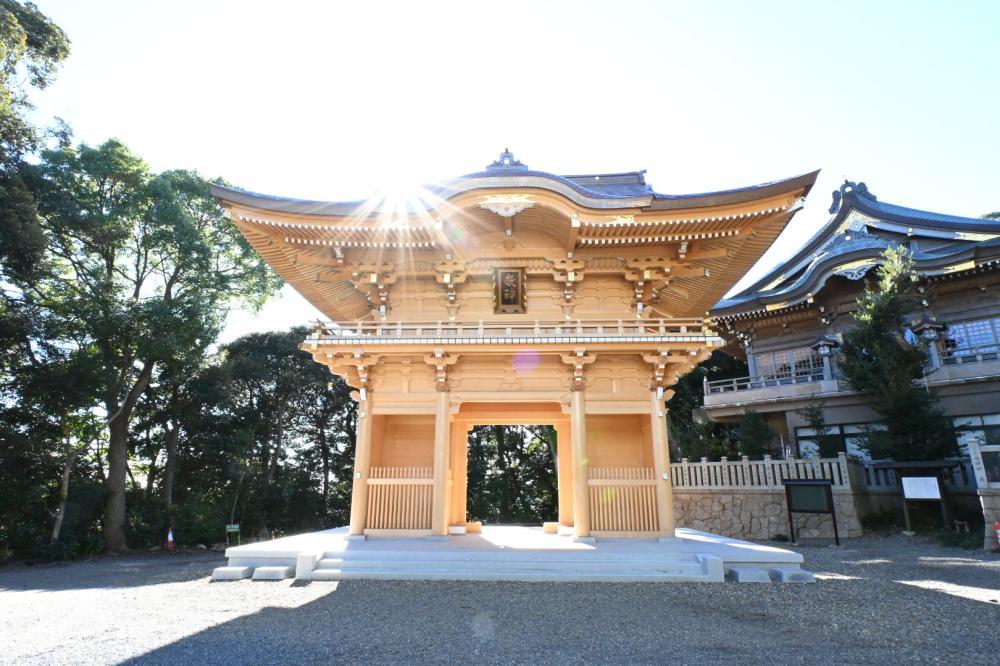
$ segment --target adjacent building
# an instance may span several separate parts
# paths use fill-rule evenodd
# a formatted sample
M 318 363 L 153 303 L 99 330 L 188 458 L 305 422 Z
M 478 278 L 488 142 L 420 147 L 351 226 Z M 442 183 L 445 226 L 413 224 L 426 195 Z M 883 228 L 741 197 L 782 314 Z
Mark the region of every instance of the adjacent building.
M 834 195 L 830 220 L 794 255 L 743 291 L 720 302 L 710 311 L 731 352 L 746 358 L 750 371 L 747 377 L 705 383 L 705 411 L 714 421 L 734 421 L 748 408 L 764 414 L 781 439 L 786 454 L 807 457 L 818 455 L 815 435 L 799 412 L 808 405 L 820 405 L 839 449 L 853 456 L 865 458 L 865 430 L 879 427 L 877 415 L 866 406 L 864 397 L 849 390 L 838 373 L 837 350 L 843 332 L 851 327 L 857 299 L 890 244 L 908 247 L 919 275 L 920 309 L 912 314 L 906 336 L 909 343 L 924 346 L 929 357 L 923 381 L 958 427 L 960 445 L 973 440 L 985 444 L 1000 444 L 1000 220 L 960 217 L 917 210 L 880 201 L 863 183 L 846 182 Z

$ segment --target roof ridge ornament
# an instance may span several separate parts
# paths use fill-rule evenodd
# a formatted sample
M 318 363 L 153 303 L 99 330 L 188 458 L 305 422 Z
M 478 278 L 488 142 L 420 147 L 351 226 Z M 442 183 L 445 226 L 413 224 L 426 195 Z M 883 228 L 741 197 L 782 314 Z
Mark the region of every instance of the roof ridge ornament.
M 496 160 L 486 167 L 486 171 L 526 171 L 529 167 L 515 158 L 508 148 L 504 148 L 504 150 Z
M 845 179 L 844 183 L 836 190 L 832 194 L 832 203 L 828 213 L 832 214 L 836 214 L 840 208 L 843 198 L 848 194 L 855 193 L 873 201 L 877 201 L 877 197 L 870 192 L 864 182 L 860 182 L 856 183 Z

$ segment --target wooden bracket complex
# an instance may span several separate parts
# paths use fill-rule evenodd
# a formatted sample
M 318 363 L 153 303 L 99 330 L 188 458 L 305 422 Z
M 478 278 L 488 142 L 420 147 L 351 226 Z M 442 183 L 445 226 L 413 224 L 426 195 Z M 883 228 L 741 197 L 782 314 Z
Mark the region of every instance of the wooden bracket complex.
M 443 349 L 437 348 L 430 354 L 423 356 L 424 362 L 435 368 L 435 387 L 438 392 L 451 390 L 448 383 L 447 368 L 458 361 L 459 356 L 454 354 L 446 354 Z
M 570 385 L 571 391 L 581 391 L 585 389 L 586 385 L 584 370 L 585 366 L 594 362 L 597 358 L 597 354 L 587 354 L 584 348 L 578 348 L 569 354 L 560 354 L 561 360 L 572 367 L 573 374 Z

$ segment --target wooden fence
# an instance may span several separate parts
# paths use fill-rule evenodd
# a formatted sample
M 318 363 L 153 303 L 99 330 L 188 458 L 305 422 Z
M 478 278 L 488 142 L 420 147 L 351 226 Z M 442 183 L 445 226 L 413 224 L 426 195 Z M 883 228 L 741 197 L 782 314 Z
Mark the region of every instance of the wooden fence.
M 769 455 L 760 461 L 752 461 L 745 457 L 734 462 L 724 457 L 720 462 L 709 462 L 705 459 L 699 462 L 691 462 L 684 458 L 680 463 L 671 463 L 671 479 L 674 488 L 721 489 L 731 488 L 750 489 L 783 489 L 782 479 L 832 479 L 834 488 L 846 488 L 850 486 L 847 456 L 835 458 L 800 460 L 773 460 Z
M 836 458 L 817 458 L 776 460 L 767 455 L 761 460 L 750 461 L 746 456 L 738 460 L 729 460 L 724 457 L 718 462 L 682 460 L 671 464 L 671 482 L 674 489 L 704 489 L 708 490 L 743 489 L 780 490 L 784 479 L 831 479 L 834 489 L 853 489 L 857 491 L 873 493 L 900 493 L 900 483 L 894 470 L 876 467 L 868 463 L 852 459 L 842 453 Z M 976 487 L 969 461 L 964 461 L 957 467 L 945 471 L 945 483 L 953 491 L 974 491 Z
M 372 467 L 367 482 L 368 497 L 366 529 L 424 530 L 431 529 L 433 472 L 433 467 Z
M 658 528 L 655 480 L 653 468 L 606 468 L 596 467 L 589 470 L 588 486 L 591 517 L 591 528 L 593 532 L 655 532 Z

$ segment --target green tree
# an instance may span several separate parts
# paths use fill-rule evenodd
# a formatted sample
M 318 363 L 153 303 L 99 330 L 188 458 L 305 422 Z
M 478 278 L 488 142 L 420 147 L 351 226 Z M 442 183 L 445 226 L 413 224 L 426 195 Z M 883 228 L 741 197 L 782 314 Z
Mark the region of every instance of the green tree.
M 838 438 L 831 434 L 831 430 L 826 422 L 822 403 L 813 403 L 796 412 L 805 420 L 807 427 L 812 429 L 815 434 L 811 437 L 816 443 L 818 447 L 818 455 L 823 458 L 836 457 L 841 451 Z
M 484 425 L 473 428 L 469 435 L 468 472 L 468 512 L 470 519 L 493 523 L 537 523 L 556 519 L 558 500 L 555 460 L 557 446 L 570 444 L 556 441 L 555 430 L 550 426 L 520 426 Z
M 710 421 L 701 409 L 704 403 L 704 382 L 743 377 L 749 372 L 745 362 L 719 350 L 714 350 L 711 356 L 681 378 L 673 388 L 674 394 L 666 404 L 669 410 L 670 436 L 670 445 L 675 458 L 698 459 L 704 457 L 715 461 L 724 456 L 734 456 L 738 454 L 735 424 L 717 423 Z
M 778 435 L 770 426 L 763 414 L 747 408 L 740 416 L 739 423 L 739 454 L 754 458 L 759 458 L 774 451 Z
M 872 430 L 868 434 L 869 453 L 876 458 L 889 458 L 899 461 L 939 459 L 957 453 L 956 439 L 952 426 L 929 390 L 915 382 L 922 377 L 926 356 L 921 349 L 908 343 L 904 338 L 905 316 L 920 306 L 915 292 L 916 273 L 906 248 L 894 246 L 887 249 L 876 280 L 868 284 L 858 301 L 854 327 L 845 334 L 840 350 L 839 366 L 848 386 L 869 398 L 868 404 L 881 418 L 886 430 Z
M 89 350 L 98 361 L 100 379 L 93 388 L 105 414 L 108 433 L 107 478 L 103 533 L 107 550 L 116 551 L 127 548 L 125 498 L 131 421 L 137 404 L 153 378 L 157 368 L 206 349 L 221 328 L 230 301 L 238 298 L 255 305 L 276 289 L 279 283 L 217 206 L 204 180 L 192 172 L 172 171 L 153 176 L 142 161 L 113 139 L 96 148 L 83 145 L 45 151 L 38 167 L 37 205 L 47 238 L 46 253 L 53 267 L 45 277 L 19 285 L 26 304 L 47 309 L 76 331 L 77 344 Z
M 0 284 L 13 277 L 28 278 L 41 268 L 45 243 L 44 233 L 37 222 L 33 193 L 23 177 L 25 156 L 35 151 L 40 135 L 25 117 L 31 109 L 29 94 L 31 89 L 42 90 L 52 82 L 57 68 L 69 53 L 69 42 L 65 34 L 32 4 L 8 0 L 0 0 L 0 203 Z

